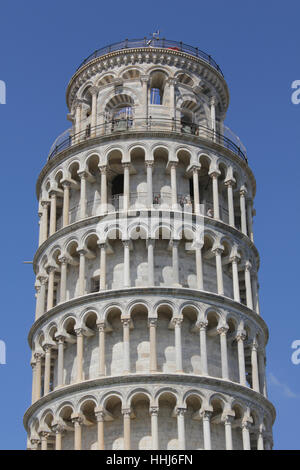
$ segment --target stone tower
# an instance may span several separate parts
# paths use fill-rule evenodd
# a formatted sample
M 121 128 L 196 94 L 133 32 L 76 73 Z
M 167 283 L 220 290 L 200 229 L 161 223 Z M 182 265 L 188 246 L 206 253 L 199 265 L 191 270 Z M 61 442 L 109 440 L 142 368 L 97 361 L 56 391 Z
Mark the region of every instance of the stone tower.
M 257 274 L 260 258 L 254 243 L 252 223 L 255 180 L 242 145 L 224 124 L 230 94 L 221 70 L 211 57 L 198 49 L 179 42 L 147 38 L 140 40 L 129 40 L 98 50 L 81 64 L 69 82 L 66 97 L 71 127 L 56 140 L 37 181 L 40 223 L 39 246 L 34 258 L 36 278 L 36 317 L 29 334 L 33 373 L 32 404 L 24 416 L 29 449 L 271 449 L 275 410 L 267 398 L 265 371 L 265 349 L 269 331 L 259 312 Z

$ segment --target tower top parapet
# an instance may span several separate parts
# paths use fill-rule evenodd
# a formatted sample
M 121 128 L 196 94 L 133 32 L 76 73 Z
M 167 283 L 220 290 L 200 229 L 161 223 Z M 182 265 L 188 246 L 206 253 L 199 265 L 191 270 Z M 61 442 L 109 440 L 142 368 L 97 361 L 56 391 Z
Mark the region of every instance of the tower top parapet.
M 126 39 L 123 41 L 112 44 L 96 50 L 91 54 L 81 63 L 77 69 L 78 70 L 92 60 L 112 52 L 119 51 L 125 49 L 148 48 L 159 48 L 173 50 L 186 53 L 203 60 L 213 67 L 223 76 L 223 72 L 219 66 L 211 56 L 197 47 L 191 46 L 186 44 L 181 41 L 176 41 L 163 38 L 159 38 L 154 36 L 150 39 L 146 37 L 139 39 Z

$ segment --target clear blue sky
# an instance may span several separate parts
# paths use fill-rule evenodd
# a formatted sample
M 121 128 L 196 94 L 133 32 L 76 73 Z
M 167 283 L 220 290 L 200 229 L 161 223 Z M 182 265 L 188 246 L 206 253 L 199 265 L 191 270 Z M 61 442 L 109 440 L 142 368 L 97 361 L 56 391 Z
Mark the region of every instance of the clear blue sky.
M 261 311 L 270 328 L 270 341 L 267 349 L 270 399 L 274 402 L 278 413 L 274 431 L 275 448 L 299 449 L 300 385 L 300 365 L 296 366 L 291 363 L 291 342 L 300 338 L 299 301 L 299 227 L 300 107 L 291 103 L 291 82 L 300 78 L 299 45 L 299 30 L 300 4 L 296 1 L 277 2 L 217 0 L 213 2 L 191 1 L 118 1 L 110 2 L 69 0 L 45 2 L 29 0 L 25 1 L 1 2 L 0 13 L 0 78 L 7 84 L 7 105 L 0 105 L 1 211 L 2 220 L 1 241 L 1 277 L 2 295 L 0 337 L 7 344 L 7 365 L 0 365 L 0 449 L 24 448 L 27 441 L 21 420 L 31 398 L 31 380 L 30 353 L 26 337 L 34 316 L 34 278 L 31 266 L 22 264 L 22 260 L 31 260 L 37 247 L 38 222 L 35 183 L 53 140 L 70 124 L 66 119 L 65 88 L 69 79 L 81 61 L 97 48 L 127 38 L 143 37 L 159 27 L 164 37 L 196 46 L 212 55 L 222 68 L 231 92 L 231 101 L 226 123 L 240 136 L 247 148 L 250 165 L 256 176 L 258 188 L 256 200 L 255 240 L 261 255 L 260 284 Z

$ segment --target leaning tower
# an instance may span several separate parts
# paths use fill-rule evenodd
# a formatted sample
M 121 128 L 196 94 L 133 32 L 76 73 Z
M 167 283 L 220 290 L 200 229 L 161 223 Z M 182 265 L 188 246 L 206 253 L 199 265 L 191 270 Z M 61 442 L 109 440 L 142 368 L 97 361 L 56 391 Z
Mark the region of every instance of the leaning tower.
M 39 246 L 34 258 L 36 301 L 35 320 L 29 333 L 33 372 L 32 403 L 24 417 L 28 449 L 175 449 L 271 449 L 275 411 L 267 396 L 265 372 L 265 349 L 268 339 L 268 329 L 259 311 L 257 274 L 259 266 L 259 255 L 254 243 L 252 220 L 254 212 L 255 180 L 241 142 L 224 124 L 229 98 L 228 88 L 220 68 L 210 56 L 198 49 L 179 42 L 146 38 L 139 40 L 127 40 L 96 51 L 81 64 L 68 84 L 66 97 L 71 127 L 55 141 L 38 179 L 36 188 L 39 205 Z

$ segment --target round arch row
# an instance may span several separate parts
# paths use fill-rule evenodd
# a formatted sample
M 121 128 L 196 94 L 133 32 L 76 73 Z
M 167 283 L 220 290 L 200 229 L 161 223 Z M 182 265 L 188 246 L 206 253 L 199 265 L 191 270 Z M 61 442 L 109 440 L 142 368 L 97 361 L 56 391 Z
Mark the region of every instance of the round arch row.
M 120 302 L 109 302 L 102 307 L 100 315 L 95 308 L 87 307 L 79 313 L 66 313 L 60 316 L 59 320 L 51 320 L 37 330 L 32 341 L 33 393 L 32 398 L 34 402 L 51 391 L 66 385 L 107 376 L 121 376 L 129 374 L 149 374 L 166 373 L 187 374 L 218 377 L 250 387 L 259 393 L 266 395 L 265 362 L 265 334 L 255 322 L 235 312 L 214 308 L 198 302 L 175 304 L 168 300 L 159 299 L 155 304 L 136 300 L 127 302 L 127 306 Z
M 101 450 L 108 449 L 142 450 L 147 449 L 159 450 L 234 449 L 257 450 L 269 449 L 272 445 L 271 423 L 272 419 L 268 412 L 259 406 L 241 398 L 230 397 L 225 393 L 190 387 L 181 388 L 161 385 L 160 387 L 131 386 L 127 391 L 118 389 L 106 391 L 99 397 L 92 391 L 80 397 L 74 397 L 39 412 L 39 417 L 29 419 L 29 444 L 31 448 L 54 449 L 97 449 Z

